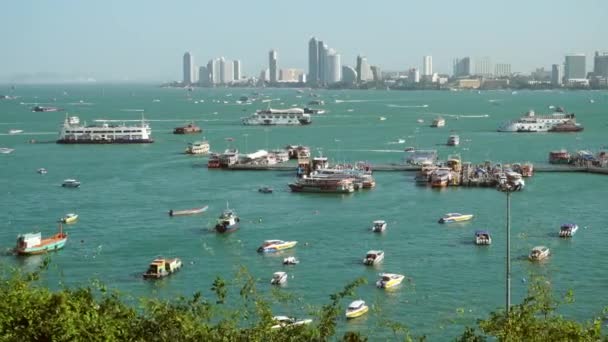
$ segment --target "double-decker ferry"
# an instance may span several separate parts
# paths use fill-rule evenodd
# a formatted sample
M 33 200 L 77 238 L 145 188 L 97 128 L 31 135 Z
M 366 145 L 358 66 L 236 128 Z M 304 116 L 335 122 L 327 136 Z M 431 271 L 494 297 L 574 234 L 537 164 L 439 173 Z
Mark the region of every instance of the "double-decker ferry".
M 63 125 L 61 128 L 59 138 L 56 143 L 65 144 L 117 144 L 140 143 L 151 143 L 154 141 L 151 136 L 151 129 L 149 125 L 143 118 L 140 120 L 94 120 L 95 124 L 91 125 L 81 125 L 78 117 L 66 117 Z M 139 124 L 127 125 L 126 122 L 136 122 Z
M 296 181 L 296 182 L 288 184 L 292 192 L 301 192 L 324 193 L 349 193 L 354 192 L 355 188 L 354 187 L 353 178 L 333 178 L 314 176 L 307 177 L 301 178 Z
M 245 125 L 306 125 L 312 123 L 311 115 L 306 113 L 303 109 L 299 108 L 277 109 L 270 109 L 256 111 L 255 113 L 248 117 L 242 118 L 242 123 Z
M 506 122 L 498 128 L 498 132 L 548 132 L 553 130 L 555 126 L 569 122 L 575 123 L 575 115 L 571 113 L 566 113 L 562 108 L 558 108 L 553 114 L 547 115 L 536 115 L 534 111 L 530 110 L 523 116 L 517 120 Z

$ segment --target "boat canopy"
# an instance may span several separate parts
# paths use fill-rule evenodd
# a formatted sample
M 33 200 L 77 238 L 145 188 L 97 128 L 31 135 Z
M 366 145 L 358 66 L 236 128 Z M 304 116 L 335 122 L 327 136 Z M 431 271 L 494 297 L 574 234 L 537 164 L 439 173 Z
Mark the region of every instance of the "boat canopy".
M 489 236 L 490 235 L 489 231 L 485 230 L 477 230 L 476 232 L 475 230 L 475 235 L 478 236 L 485 235 Z
M 356 300 L 351 303 L 350 304 L 348 308 L 351 309 L 358 309 L 362 307 L 366 303 L 362 300 Z
M 565 223 L 561 225 L 561 228 L 562 230 L 567 229 L 571 229 L 575 227 L 577 225 L 573 223 Z

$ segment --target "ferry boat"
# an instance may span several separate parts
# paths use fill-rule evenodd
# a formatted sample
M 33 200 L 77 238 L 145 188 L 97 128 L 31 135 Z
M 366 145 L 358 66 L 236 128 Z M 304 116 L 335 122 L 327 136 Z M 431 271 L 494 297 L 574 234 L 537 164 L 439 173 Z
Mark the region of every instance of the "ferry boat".
M 78 188 L 81 184 L 78 180 L 72 179 L 67 179 L 62 183 L 62 187 L 73 188 Z
M 559 236 L 564 238 L 568 237 L 572 237 L 578 230 L 579 226 L 573 223 L 566 223 L 561 225 L 560 229 Z
M 375 232 L 379 232 L 377 233 L 384 232 L 386 229 L 387 225 L 386 221 L 382 220 L 377 220 L 373 222 L 372 227 L 372 231 Z
M 563 109 L 559 108 L 553 114 L 537 116 L 534 111 L 530 110 L 523 116 L 517 120 L 512 121 L 502 124 L 498 129 L 499 132 L 548 132 L 555 126 L 570 121 L 575 122 L 575 118 L 574 114 L 565 113 Z
M 352 302 L 351 302 L 346 310 L 345 315 L 347 319 L 350 319 L 359 317 L 365 314 L 369 311 L 369 309 L 365 302 L 362 300 L 356 300 Z
M 221 168 L 221 166 L 219 154 L 215 153 L 212 153 L 209 157 L 207 165 L 208 168 Z
M 42 238 L 41 233 L 30 233 L 19 235 L 17 241 L 15 252 L 20 255 L 31 255 L 42 254 L 50 251 L 54 251 L 63 248 L 69 236 L 63 232 L 61 223 L 59 225 L 59 232 L 56 234 L 48 238 Z
M 379 288 L 388 289 L 393 288 L 401 284 L 405 277 L 404 275 L 387 273 L 381 273 L 380 276 L 381 278 L 376 282 L 376 286 Z
M 151 143 L 154 141 L 151 136 L 151 129 L 147 122 L 140 120 L 95 120 L 96 125 L 81 125 L 72 121 L 67 116 L 61 129 L 59 138 L 56 143 L 65 144 L 119 144 L 142 143 Z M 125 125 L 129 121 L 134 121 L 139 123 L 139 125 Z
M 299 264 L 299 260 L 295 257 L 291 256 L 283 259 L 283 265 L 295 265 Z
M 492 242 L 491 236 L 489 232 L 490 231 L 482 230 L 477 230 L 475 233 L 475 241 L 476 245 L 490 245 Z
M 60 219 L 60 222 L 67 224 L 75 223 L 78 219 L 78 215 L 74 213 L 69 213 L 64 216 L 64 217 Z
M 431 180 L 431 175 L 438 167 L 434 165 L 431 163 L 427 162 L 422 165 L 421 169 L 417 174 L 415 177 L 415 182 L 420 185 L 427 185 Z
M 446 123 L 444 119 L 440 117 L 435 119 L 434 119 L 431 125 L 431 127 L 440 128 L 440 127 L 444 127 Z
M 567 150 L 563 149 L 562 150 L 552 151 L 549 154 L 549 163 L 554 164 L 569 164 L 571 161 L 571 156 Z
M 322 167 L 312 172 L 311 176 L 325 177 L 330 178 L 350 178 L 354 179 L 355 188 L 357 191 L 357 185 L 360 185 L 360 188 L 370 189 L 375 187 L 376 183 L 374 178 L 372 176 L 372 172 L 370 166 L 361 165 L 357 166 L 347 165 L 345 166 L 338 166 L 338 168 L 328 168 Z
M 275 324 L 271 326 L 272 330 L 302 325 L 307 325 L 311 323 L 312 323 L 312 319 L 303 319 L 299 320 L 295 318 L 286 316 L 274 316 L 272 320 Z
M 236 214 L 232 209 L 227 208 L 219 217 L 215 226 L 216 231 L 220 233 L 228 233 L 236 231 L 239 227 L 240 218 Z
M 248 117 L 242 118 L 242 123 L 245 125 L 306 125 L 311 123 L 312 121 L 310 114 L 306 114 L 303 109 L 299 108 L 277 109 L 257 110 L 255 113 Z
M 228 167 L 237 163 L 239 158 L 239 151 L 236 149 L 226 149 L 223 154 L 219 154 L 219 161 L 220 167 Z
M 285 283 L 286 283 L 288 276 L 286 272 L 279 271 L 274 273 L 272 278 L 270 282 L 273 285 L 282 285 Z
M 447 213 L 444 217 L 440 218 L 438 222 L 441 223 L 462 222 L 471 220 L 474 216 L 475 215 L 469 214 L 451 213 Z
M 208 206 L 204 206 L 204 207 L 190 209 L 182 210 L 172 210 L 172 209 L 168 211 L 168 215 L 172 217 L 174 216 L 178 216 L 193 215 L 205 212 L 208 208 Z
M 539 261 L 545 259 L 549 256 L 550 252 L 549 248 L 545 246 L 535 246 L 531 251 L 529 255 L 529 259 L 532 261 Z
M 458 135 L 450 135 L 447 141 L 447 145 L 450 146 L 458 146 L 460 141 L 460 140 Z
M 191 122 L 187 124 L 187 125 L 174 128 L 173 134 L 194 134 L 201 133 L 202 129 L 198 126 L 197 126 L 192 122 Z
M 32 108 L 33 113 L 34 112 L 54 112 L 61 111 L 62 109 L 55 107 L 48 107 L 40 106 L 36 106 Z
M 182 266 L 182 261 L 178 258 L 166 259 L 162 258 L 158 258 L 153 260 L 150 264 L 148 269 L 143 275 L 143 279 L 158 279 L 166 277 L 178 271 Z
M 206 141 L 194 141 L 196 142 L 189 143 L 185 151 L 186 154 L 206 154 L 210 151 L 210 146 L 208 142 Z
M 366 265 L 376 265 L 383 261 L 384 257 L 384 251 L 380 250 L 371 250 L 366 253 L 365 259 L 364 257 L 363 262 Z
M 261 253 L 271 253 L 280 251 L 292 248 L 296 246 L 298 242 L 296 241 L 269 240 L 266 240 L 258 249 L 257 251 Z
M 579 132 L 584 130 L 584 128 L 582 125 L 571 120 L 569 120 L 562 123 L 559 123 L 555 125 L 549 129 L 549 132 Z
M 288 184 L 292 192 L 328 193 L 351 193 L 355 191 L 353 178 L 334 178 L 315 176 L 304 176 L 304 177 L 296 180 L 295 182 Z

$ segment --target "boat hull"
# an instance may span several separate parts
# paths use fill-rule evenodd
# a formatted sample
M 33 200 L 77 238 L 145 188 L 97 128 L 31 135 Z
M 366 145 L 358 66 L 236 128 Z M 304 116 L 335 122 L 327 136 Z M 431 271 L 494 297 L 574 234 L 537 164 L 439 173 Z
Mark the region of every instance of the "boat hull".
M 19 248 L 19 247 L 15 250 L 17 254 L 26 256 L 29 255 L 35 255 L 44 254 L 48 252 L 55 251 L 63 248 L 66 243 L 68 238 L 65 234 L 63 238 L 51 238 L 54 240 L 41 246 L 35 246 L 27 248 Z
M 303 186 L 296 184 L 291 183 L 289 186 L 292 192 L 316 193 L 350 193 L 354 192 L 354 187 L 346 187 L 342 188 L 338 187 L 320 187 Z
M 218 233 L 230 233 L 235 231 L 239 229 L 240 227 L 239 223 L 238 222 L 232 225 L 228 225 L 216 224 L 215 229 Z
M 110 140 L 106 139 L 98 139 L 94 140 L 84 139 L 60 139 L 55 142 L 61 144 L 145 144 L 152 143 L 155 141 L 152 139 L 114 139 Z
M 351 311 L 347 311 L 345 315 L 347 319 L 351 319 L 355 318 L 360 317 L 365 314 L 369 311 L 369 307 L 367 306 L 365 306 L 361 308 L 360 309 Z

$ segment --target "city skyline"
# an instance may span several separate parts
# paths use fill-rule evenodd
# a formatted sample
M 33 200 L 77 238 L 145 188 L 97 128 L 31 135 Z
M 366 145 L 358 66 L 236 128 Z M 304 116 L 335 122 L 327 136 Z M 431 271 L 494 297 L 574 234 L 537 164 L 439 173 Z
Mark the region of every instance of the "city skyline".
M 274 48 L 278 51 L 281 67 L 308 70 L 307 40 L 312 36 L 321 37 L 339 52 L 341 65 L 355 67 L 357 55 L 365 56 L 384 70 L 405 71 L 413 67 L 422 71 L 422 56 L 432 56 L 432 71 L 451 75 L 454 59 L 464 56 L 479 58 L 487 56 L 498 63 L 511 65 L 511 71 L 528 73 L 539 67 L 550 69 L 553 64 L 562 64 L 565 55 L 572 53 L 585 53 L 587 72 L 592 70 L 594 52 L 608 50 L 600 38 L 608 35 L 608 28 L 602 25 L 604 14 L 608 12 L 608 2 L 588 1 L 576 6 L 564 1 L 539 1 L 532 3 L 518 0 L 500 8 L 500 17 L 518 19 L 518 25 L 500 24 L 495 18 L 497 8 L 480 0 L 441 4 L 436 12 L 429 12 L 424 2 L 403 4 L 393 1 L 380 1 L 376 5 L 383 15 L 375 17 L 364 11 L 349 11 L 347 21 L 332 15 L 343 10 L 340 5 L 313 0 L 304 4 L 274 4 L 270 13 L 256 4 L 239 2 L 232 22 L 257 20 L 288 9 L 290 13 L 306 13 L 312 8 L 325 9 L 316 12 L 315 25 L 253 25 L 235 24 L 237 28 L 229 29 L 230 24 L 212 15 L 203 22 L 196 19 L 201 12 L 228 10 L 228 4 L 201 4 L 195 1 L 187 1 L 179 6 L 158 2 L 131 2 L 109 1 L 99 4 L 73 3 L 61 0 L 51 3 L 26 1 L 9 4 L 0 15 L 0 22 L 5 32 L 19 32 L 4 38 L 4 52 L 0 57 L 0 81 L 34 78 L 37 74 L 51 78 L 72 77 L 105 80 L 127 80 L 164 81 L 181 79 L 183 69 L 175 61 L 187 50 L 195 57 L 196 70 L 207 60 L 223 55 L 241 57 L 243 73 L 254 77 L 267 63 L 267 52 Z M 69 18 L 70 25 L 63 26 L 56 23 Z M 226 27 L 219 33 L 209 34 L 216 27 Z M 16 31 L 25 22 L 29 23 L 27 29 Z M 424 14 L 402 17 L 405 12 Z M 389 24 L 406 20 L 407 25 Z M 557 25 L 540 25 L 543 20 Z

